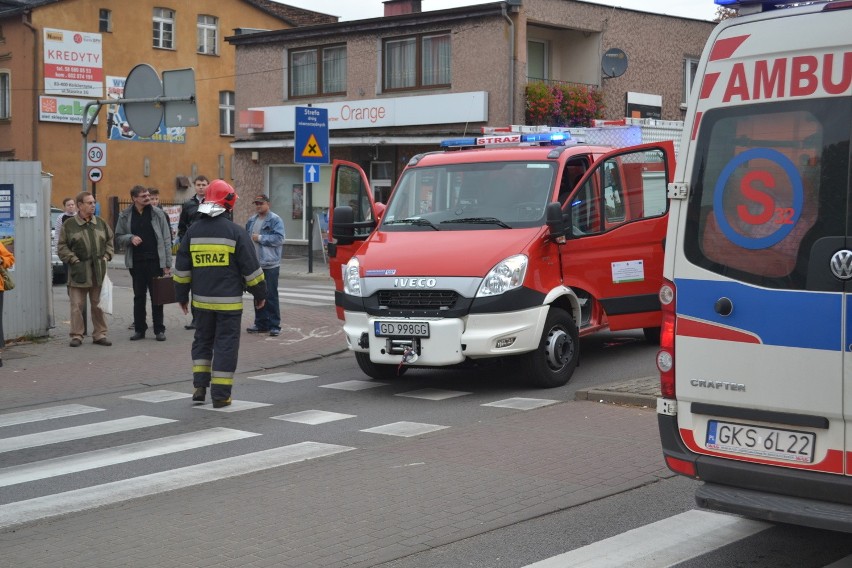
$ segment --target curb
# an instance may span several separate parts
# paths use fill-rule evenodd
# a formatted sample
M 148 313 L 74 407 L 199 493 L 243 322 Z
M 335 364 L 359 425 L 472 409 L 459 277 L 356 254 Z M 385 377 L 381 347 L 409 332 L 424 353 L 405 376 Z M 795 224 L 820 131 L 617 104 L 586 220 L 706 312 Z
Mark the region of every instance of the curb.
M 605 403 L 655 408 L 657 398 L 661 396 L 659 378 L 654 376 L 628 380 L 604 385 L 594 388 L 578 390 L 575 394 L 575 400 L 597 401 Z

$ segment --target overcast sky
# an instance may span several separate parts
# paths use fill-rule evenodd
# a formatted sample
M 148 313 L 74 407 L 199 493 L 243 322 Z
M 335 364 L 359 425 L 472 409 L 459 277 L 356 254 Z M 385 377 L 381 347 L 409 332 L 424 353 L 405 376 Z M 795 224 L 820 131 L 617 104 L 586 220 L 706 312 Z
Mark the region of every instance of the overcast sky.
M 713 0 L 594 0 L 596 3 L 675 16 L 709 20 L 714 18 L 716 7 Z M 337 16 L 343 21 L 381 17 L 384 9 L 382 0 L 275 0 L 282 3 Z M 424 11 L 430 11 L 492 2 L 495 0 L 422 0 L 421 6 Z

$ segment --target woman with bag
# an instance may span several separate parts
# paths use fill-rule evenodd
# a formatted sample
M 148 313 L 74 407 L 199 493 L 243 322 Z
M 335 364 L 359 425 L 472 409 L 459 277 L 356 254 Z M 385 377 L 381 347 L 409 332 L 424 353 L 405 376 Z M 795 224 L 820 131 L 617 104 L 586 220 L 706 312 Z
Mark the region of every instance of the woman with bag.
M 3 310 L 3 301 L 6 289 L 10 290 L 14 287 L 14 283 L 6 270 L 12 267 L 15 262 L 14 256 L 0 241 L 0 272 L 2 272 L 2 278 L 0 278 L 0 367 L 2 367 L 2 351 L 5 347 L 4 335 L 2 318 Z

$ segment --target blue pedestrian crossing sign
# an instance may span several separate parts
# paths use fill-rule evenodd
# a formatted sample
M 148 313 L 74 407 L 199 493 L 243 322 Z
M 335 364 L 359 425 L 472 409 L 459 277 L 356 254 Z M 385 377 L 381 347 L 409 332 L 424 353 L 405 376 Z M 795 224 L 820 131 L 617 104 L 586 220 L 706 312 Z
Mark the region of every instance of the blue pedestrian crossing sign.
M 295 107 L 294 158 L 294 163 L 301 164 L 330 164 L 329 144 L 328 109 L 315 107 Z

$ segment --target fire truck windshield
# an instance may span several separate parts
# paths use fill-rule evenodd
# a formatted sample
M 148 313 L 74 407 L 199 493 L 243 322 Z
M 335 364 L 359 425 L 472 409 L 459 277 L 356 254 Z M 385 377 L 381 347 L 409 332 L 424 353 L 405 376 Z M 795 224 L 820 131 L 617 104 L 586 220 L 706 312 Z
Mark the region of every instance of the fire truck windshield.
M 439 226 L 441 230 L 488 230 L 539 226 L 544 223 L 545 207 L 552 198 L 557 163 L 552 162 L 532 161 L 531 162 L 484 162 L 412 168 L 405 171 L 395 190 L 385 213 L 381 229 L 391 231 L 430 231 Z

